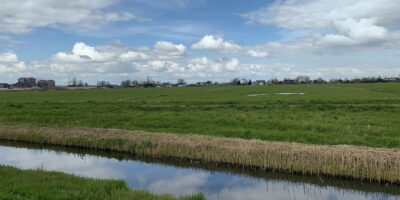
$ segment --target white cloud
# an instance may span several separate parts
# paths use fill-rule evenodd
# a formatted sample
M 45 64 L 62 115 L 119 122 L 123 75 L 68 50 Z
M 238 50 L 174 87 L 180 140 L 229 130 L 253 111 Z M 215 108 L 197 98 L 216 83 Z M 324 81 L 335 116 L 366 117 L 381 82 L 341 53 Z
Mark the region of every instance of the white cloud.
M 154 45 L 154 49 L 152 50 L 148 48 L 134 49 L 127 49 L 122 46 L 120 47 L 112 47 L 108 46 L 102 47 L 93 47 L 81 42 L 76 43 L 72 49 L 71 53 L 61 52 L 58 53 L 53 56 L 53 61 L 66 62 L 122 62 L 139 61 L 157 59 L 165 60 L 169 60 L 178 59 L 186 55 L 185 46 L 181 44 L 177 45 L 170 42 L 164 41 L 159 41 Z
M 87 177 L 91 177 L 107 179 L 118 179 L 125 178 L 123 174 L 111 167 L 106 165 L 108 163 L 104 159 L 94 156 L 86 155 L 82 157 L 72 154 L 50 151 L 34 150 L 22 148 L 13 148 L 1 147 L 0 156 L 1 154 L 0 160 L 2 165 L 13 166 L 23 169 L 40 169 L 51 171 L 60 171 L 66 173 Z
M 339 0 L 335 1 L 325 0 L 309 0 L 305 1 L 297 0 L 283 0 L 274 2 L 268 6 L 243 15 L 245 17 L 251 21 L 263 24 L 272 25 L 279 27 L 289 32 L 302 32 L 301 36 L 296 41 L 307 40 L 311 45 L 307 46 L 315 49 L 322 48 L 327 49 L 341 47 L 377 47 L 391 44 L 400 40 L 399 32 L 400 24 L 397 23 L 400 21 L 400 3 L 390 0 L 366 0 L 362 1 L 356 0 Z
M 93 46 L 80 42 L 76 43 L 69 52 L 58 52 L 50 60 L 44 60 L 24 62 L 13 52 L 0 53 L 0 73 L 2 81 L 14 82 L 20 76 L 33 76 L 39 78 L 54 79 L 60 84 L 64 84 L 68 78 L 75 77 L 93 84 L 100 80 L 106 80 L 118 83 L 125 78 L 143 80 L 148 76 L 152 76 L 154 80 L 169 81 L 179 78 L 184 78 L 190 81 L 202 81 L 206 80 L 221 81 L 228 81 L 235 77 L 241 77 L 255 79 L 261 79 L 293 77 L 307 75 L 313 78 L 322 77 L 326 79 L 335 78 L 351 78 L 367 76 L 395 76 L 400 74 L 397 56 L 399 52 L 394 51 L 390 54 L 378 50 L 366 56 L 362 53 L 347 55 L 335 55 L 331 54 L 323 55 L 310 54 L 303 49 L 309 42 L 296 43 L 272 42 L 251 49 L 243 48 L 248 51 L 254 50 L 257 55 L 268 49 L 268 53 L 278 54 L 267 59 L 254 62 L 254 60 L 242 57 L 220 57 L 212 56 L 194 57 L 186 56 L 186 46 L 165 41 L 158 42 L 152 47 L 126 47 L 120 43 L 117 45 Z M 290 49 L 292 53 L 280 54 Z M 385 59 L 385 63 L 378 62 Z M 369 34 L 363 37 L 370 38 Z M 286 62 L 281 65 L 282 59 Z
M 159 56 L 160 59 L 174 59 L 179 58 L 185 56 L 186 52 L 186 47 L 182 44 L 176 45 L 170 42 L 166 41 L 158 41 L 154 46 L 155 53 Z
M 158 194 L 171 193 L 178 196 L 188 195 L 192 195 L 200 191 L 200 188 L 203 187 L 207 183 L 209 176 L 207 173 L 197 173 L 195 174 L 178 174 L 174 177 L 173 177 L 166 179 L 161 179 L 156 181 L 151 184 L 148 188 L 149 189 L 157 188 L 157 190 Z
M 12 62 L 18 62 L 18 56 L 14 53 L 10 52 L 6 52 L 4 53 L 0 53 L 0 62 L 5 62 L 7 63 Z
M 17 55 L 15 53 L 11 52 L 6 52 L 4 53 L 0 53 L 0 73 L 20 73 L 26 70 L 27 68 L 25 62 L 19 60 Z
M 181 68 L 179 64 L 171 61 L 157 60 L 152 60 L 154 61 L 150 61 L 147 63 L 147 67 L 145 70 L 149 71 L 150 73 L 153 72 L 157 72 L 168 71 L 174 73 L 176 72 L 176 70 Z
M 98 75 L 104 76 L 105 75 L 115 76 L 123 74 L 125 75 L 137 73 L 143 76 L 156 73 L 169 73 L 173 75 L 175 74 L 184 72 L 185 70 L 180 64 L 173 61 L 174 60 L 183 58 L 186 54 L 186 47 L 181 44 L 176 44 L 166 41 L 160 41 L 155 44 L 153 49 L 147 47 L 135 48 L 125 48 L 122 44 L 110 46 L 103 46 L 93 47 L 81 42 L 76 43 L 70 52 L 59 52 L 55 54 L 49 64 L 48 64 L 53 72 L 57 73 L 78 74 L 87 74 L 95 77 Z
M 132 61 L 143 60 L 147 60 L 151 58 L 151 57 L 148 53 L 144 52 L 136 51 L 128 51 L 128 52 L 121 54 L 120 59 L 123 61 L 128 61 L 126 62 Z
M 261 50 L 251 49 L 247 51 L 247 55 L 248 55 L 255 58 L 261 58 L 269 56 L 269 53 L 267 51 L 263 50 Z
M 323 45 L 340 46 L 365 45 L 370 45 L 382 43 L 390 39 L 389 32 L 385 27 L 375 25 L 375 20 L 371 19 L 361 19 L 360 21 L 356 21 L 353 19 L 348 19 L 344 21 L 335 21 L 334 26 L 338 33 L 336 34 L 328 34 L 321 38 L 318 42 Z
M 226 70 L 231 71 L 235 71 L 239 65 L 240 63 L 238 59 L 234 58 L 232 58 L 232 59 L 226 62 L 225 66 Z
M 79 42 L 74 45 L 72 52 L 73 53 L 69 54 L 64 52 L 60 52 L 53 56 L 53 59 L 57 61 L 68 62 L 101 62 L 108 61 L 114 59 L 114 54 L 109 52 L 100 52 L 93 47 L 89 46 L 84 43 L 80 42 Z
M 361 1 L 357 0 L 338 0 L 334 1 L 326 0 L 309 0 L 305 1 L 299 0 L 284 0 L 280 1 L 277 1 L 268 6 L 244 15 L 246 17 L 250 20 L 265 24 L 277 25 L 286 29 L 304 29 L 327 28 L 332 27 L 332 22 L 339 21 L 343 21 L 349 19 L 353 19 L 358 21 L 362 19 L 375 18 L 377 24 L 393 28 L 398 28 L 400 25 L 397 23 L 400 19 L 400 15 L 398 11 L 400 7 L 398 2 L 391 0 L 365 0 Z
M 94 61 L 106 61 L 112 59 L 114 55 L 113 53 L 105 52 L 101 52 L 97 51 L 94 47 L 89 46 L 84 43 L 80 42 L 75 44 L 72 51 L 73 55 L 78 56 L 85 59 L 87 58 Z
M 218 59 L 210 60 L 209 58 L 205 57 L 201 57 L 201 58 L 190 59 L 188 66 L 187 64 L 187 72 L 190 73 L 195 73 L 203 77 L 208 76 L 214 76 L 218 73 L 221 74 L 223 73 L 236 71 L 240 65 L 240 61 L 238 59 L 234 58 L 230 59 L 231 60 Z
M 233 42 L 224 40 L 221 36 L 209 35 L 205 35 L 200 41 L 192 45 L 192 48 L 195 49 L 199 50 L 204 49 L 217 50 L 226 53 L 236 53 L 240 51 L 242 47 Z
M 43 0 L 18 0 L 14 1 L 4 0 L 0 0 L 1 5 L 0 10 L 0 28 L 2 32 L 23 33 L 29 32 L 36 28 L 45 27 L 68 26 L 93 29 L 112 22 L 134 20 L 144 20 L 129 12 L 109 11 L 108 8 L 117 3 L 117 0 L 73 0 L 65 1 Z
M 134 52 L 130 50 L 126 50 L 126 51 L 114 48 L 108 47 L 93 47 L 81 42 L 79 42 L 74 45 L 72 50 L 70 53 L 66 52 L 60 52 L 54 55 L 51 61 L 50 66 L 53 71 L 67 73 L 124 73 L 122 72 L 128 73 L 136 71 L 135 67 L 129 62 L 142 57 L 146 57 L 145 53 L 138 52 Z

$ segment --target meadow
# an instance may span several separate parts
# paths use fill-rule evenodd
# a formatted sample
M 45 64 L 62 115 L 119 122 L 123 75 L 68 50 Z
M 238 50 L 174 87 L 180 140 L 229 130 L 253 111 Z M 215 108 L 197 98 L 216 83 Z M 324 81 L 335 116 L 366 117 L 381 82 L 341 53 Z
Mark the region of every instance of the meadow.
M 327 84 L 325 85 L 282 85 L 260 86 L 224 86 L 202 87 L 162 88 L 109 89 L 77 90 L 60 90 L 13 92 L 0 92 L 0 126 L 23 126 L 65 128 L 81 127 L 86 128 L 108 128 L 154 132 L 203 135 L 234 138 L 255 139 L 267 141 L 276 141 L 331 145 L 344 144 L 373 147 L 400 148 L 400 84 Z M 276 94 L 278 93 L 305 93 L 303 94 Z
M 35 200 L 57 200 L 61 199 L 65 200 L 69 199 L 74 200 L 107 200 L 111 199 L 124 200 L 132 200 L 136 199 L 147 200 L 202 200 L 205 198 L 200 194 L 181 198 L 177 198 L 167 195 L 154 195 L 144 191 L 134 191 L 129 188 L 125 182 L 116 180 L 98 180 L 78 177 L 61 173 L 53 172 L 47 172 L 40 170 L 21 170 L 10 167 L 0 166 L 0 174 L 1 178 L 0 185 L 0 199 L 5 200 L 24 200 L 28 199 Z

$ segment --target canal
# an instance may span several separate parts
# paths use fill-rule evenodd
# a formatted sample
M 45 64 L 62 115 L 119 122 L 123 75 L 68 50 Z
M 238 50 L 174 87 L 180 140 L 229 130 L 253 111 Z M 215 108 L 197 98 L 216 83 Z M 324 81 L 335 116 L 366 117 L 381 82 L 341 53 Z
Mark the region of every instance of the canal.
M 360 181 L 342 180 L 330 178 L 307 177 L 303 176 L 267 172 L 263 173 L 237 169 L 236 170 L 190 162 L 170 159 L 152 159 L 136 157 L 127 154 L 113 153 L 71 148 L 38 145 L 0 141 L 0 165 L 11 166 L 23 169 L 40 169 L 67 173 L 85 177 L 104 179 L 120 179 L 126 181 L 132 189 L 143 189 L 158 194 L 168 193 L 179 196 L 201 192 L 210 200 L 259 200 L 263 199 L 280 200 L 362 200 L 366 199 L 375 200 L 394 200 L 400 199 L 400 185 L 395 185 L 364 183 Z

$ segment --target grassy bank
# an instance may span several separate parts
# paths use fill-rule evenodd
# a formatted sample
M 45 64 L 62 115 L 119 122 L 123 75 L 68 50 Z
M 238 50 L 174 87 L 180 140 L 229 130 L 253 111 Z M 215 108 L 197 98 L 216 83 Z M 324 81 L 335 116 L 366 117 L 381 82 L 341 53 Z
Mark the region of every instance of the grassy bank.
M 288 85 L 229 87 L 172 88 L 96 90 L 6 92 L 0 93 L 0 125 L 26 125 L 38 127 L 57 127 L 72 128 L 77 127 L 100 128 L 112 128 L 128 130 L 140 130 L 154 132 L 166 132 L 180 134 L 193 134 L 235 138 L 254 139 L 315 144 L 345 144 L 374 147 L 400 148 L 400 84 L 357 84 L 331 85 Z M 303 92 L 305 95 L 284 95 L 275 93 Z M 252 94 L 266 94 L 263 96 L 247 96 Z
M 23 200 L 27 199 L 34 200 L 105 200 L 113 199 L 120 200 L 175 200 L 179 199 L 171 196 L 165 195 L 156 196 L 144 191 L 132 191 L 123 181 L 105 180 L 97 180 L 84 178 L 53 172 L 46 172 L 38 170 L 20 170 L 10 167 L 6 167 L 0 166 L 0 199 L 5 200 Z M 178 198 L 181 200 L 203 200 L 202 194 L 197 196 Z
M 256 140 L 251 140 L 220 138 L 206 136 L 184 135 L 130 131 L 106 129 L 83 129 L 11 127 L 2 126 L 0 130 L 0 139 L 60 145 L 121 152 L 157 157 L 172 157 L 193 160 L 198 160 L 210 163 L 216 163 L 240 167 L 246 167 L 267 170 L 316 175 L 328 175 L 334 177 L 342 177 L 381 182 L 400 183 L 400 149 L 383 149 L 341 145 L 337 146 L 311 145 L 290 143 L 265 142 Z

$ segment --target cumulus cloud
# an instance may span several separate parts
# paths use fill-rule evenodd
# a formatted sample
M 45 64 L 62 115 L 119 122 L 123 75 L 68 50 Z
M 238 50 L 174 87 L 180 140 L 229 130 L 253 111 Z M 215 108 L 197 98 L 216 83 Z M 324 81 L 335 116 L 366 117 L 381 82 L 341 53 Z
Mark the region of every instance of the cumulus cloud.
M 151 73 L 152 72 L 157 72 L 168 71 L 173 73 L 178 72 L 179 69 L 181 69 L 180 65 L 177 63 L 172 61 L 158 60 L 152 60 L 147 63 L 147 67 L 144 68 L 144 70 L 146 70 Z
M 186 47 L 182 44 L 177 45 L 167 41 L 158 41 L 154 46 L 155 53 L 159 56 L 160 59 L 174 59 L 179 58 L 185 56 L 186 52 Z
M 6 52 L 0 53 L 0 73 L 3 81 L 7 80 L 14 81 L 20 76 L 30 76 L 55 79 L 58 83 L 63 84 L 68 78 L 75 77 L 79 78 L 90 83 L 95 83 L 100 80 L 108 80 L 117 83 L 125 79 L 133 79 L 144 80 L 146 76 L 151 76 L 157 80 L 164 81 L 170 81 L 180 77 L 193 81 L 207 80 L 226 81 L 238 76 L 255 79 L 261 79 L 293 77 L 305 75 L 315 78 L 322 77 L 326 79 L 333 78 L 350 78 L 368 76 L 390 76 L 400 74 L 397 60 L 387 60 L 384 64 L 372 61 L 374 56 L 386 56 L 391 57 L 395 54 L 388 55 L 384 53 L 380 55 L 373 53 L 370 60 L 361 59 L 357 63 L 349 64 L 354 58 L 354 54 L 350 55 L 326 55 L 323 60 L 319 55 L 311 56 L 307 53 L 303 54 L 296 53 L 282 56 L 276 55 L 268 59 L 255 63 L 242 57 L 222 57 L 214 56 L 192 57 L 186 56 L 186 49 L 184 45 L 161 41 L 150 47 L 126 47 L 122 44 L 116 45 L 92 46 L 78 41 L 69 51 L 58 52 L 50 59 L 35 61 L 23 62 L 14 52 Z M 274 53 L 284 48 L 301 49 L 300 47 L 306 45 L 290 45 L 279 42 L 271 42 L 265 45 L 265 49 Z M 253 56 L 263 56 L 264 49 L 259 46 L 253 49 L 247 49 L 249 54 L 255 53 Z M 287 59 L 286 63 L 280 63 L 283 58 Z M 319 63 L 313 62 L 317 59 Z
M 65 1 L 43 0 L 15 0 L 17 1 L 0 0 L 1 5 L 0 10 L 0 28 L 2 32 L 21 33 L 25 33 L 37 28 L 45 27 L 68 26 L 93 29 L 112 22 L 134 20 L 145 20 L 132 13 L 116 11 L 109 11 L 108 8 L 117 3 L 117 0 L 73 0 Z
M 0 72 L 10 72 L 15 77 L 20 76 L 22 72 L 27 72 L 29 76 L 34 76 L 38 75 L 51 78 L 58 80 L 63 79 L 65 80 L 71 77 L 80 77 L 88 81 L 99 80 L 109 77 L 115 78 L 127 76 L 138 77 L 145 77 L 149 75 L 156 77 L 160 76 L 162 79 L 166 79 L 180 77 L 185 77 L 197 80 L 207 77 L 211 79 L 214 79 L 223 75 L 228 77 L 242 69 L 242 65 L 238 58 L 210 58 L 206 57 L 192 58 L 185 58 L 186 47 L 181 44 L 176 44 L 165 41 L 159 41 L 151 48 L 144 47 L 140 48 L 127 48 L 122 45 L 116 46 L 91 46 L 82 42 L 78 42 L 72 47 L 71 51 L 59 52 L 52 56 L 51 60 L 33 61 L 28 63 L 29 67 L 23 62 L 19 60 L 17 55 L 11 52 L 7 52 L 0 54 Z
M 220 36 L 210 35 L 205 35 L 201 40 L 196 43 L 192 45 L 192 48 L 198 50 L 204 49 L 217 50 L 226 53 L 236 53 L 240 51 L 242 47 L 233 42 L 224 40 L 225 39 Z
M 358 21 L 362 19 L 375 18 L 377 23 L 387 27 L 396 28 L 400 26 L 397 22 L 400 20 L 400 15 L 398 12 L 400 6 L 397 2 L 390 0 L 366 0 L 362 1 L 356 0 L 339 0 L 335 1 L 323 0 L 309 0 L 305 1 L 299 0 L 284 0 L 282 1 L 277 1 L 268 6 L 246 14 L 244 16 L 253 21 L 265 24 L 270 24 L 289 29 L 303 29 L 326 28 L 330 28 L 335 21 L 343 21 L 349 19 L 353 19 Z
M 268 6 L 243 15 L 247 19 L 252 22 L 276 26 L 290 32 L 298 31 L 303 33 L 303 37 L 313 42 L 313 48 L 326 47 L 335 47 L 380 46 L 392 43 L 400 39 L 398 30 L 400 26 L 397 22 L 400 20 L 400 3 L 390 0 L 367 0 L 363 1 L 355 0 L 339 0 L 335 1 L 325 0 L 309 0 L 305 1 L 297 0 L 284 0 L 274 2 Z
M 27 68 L 25 62 L 19 60 L 18 56 L 15 53 L 11 52 L 6 52 L 4 53 L 0 53 L 0 73 L 20 73 L 26 70 Z
M 150 59 L 152 57 L 146 52 L 134 51 L 130 51 L 123 53 L 120 55 L 120 59 L 123 61 L 127 62 L 131 61 L 146 60 Z
M 268 52 L 264 50 L 251 49 L 247 51 L 247 55 L 248 55 L 255 58 L 261 58 L 269 56 L 269 53 Z
M 113 53 L 107 52 L 100 52 L 93 47 L 89 46 L 84 43 L 80 42 L 79 42 L 74 45 L 72 52 L 73 53 L 69 54 L 64 52 L 60 52 L 56 54 L 53 58 L 57 61 L 70 62 L 88 62 L 86 61 L 94 62 L 98 62 L 107 61 L 113 59 L 114 55 Z
M 180 58 L 186 55 L 186 47 L 181 44 L 177 45 L 170 42 L 164 41 L 158 41 L 154 46 L 153 50 L 148 48 L 134 49 L 124 49 L 124 46 L 118 47 L 111 47 L 107 46 L 103 47 L 93 47 L 81 42 L 76 43 L 70 53 L 64 52 L 60 52 L 54 55 L 53 58 L 54 61 L 67 62 L 108 62 L 113 61 L 120 62 L 139 61 L 155 59 L 167 60 L 171 60 Z
M 372 45 L 381 43 L 389 41 L 390 37 L 389 32 L 385 27 L 375 25 L 376 20 L 372 19 L 361 19 L 360 21 L 356 21 L 353 19 L 349 19 L 342 21 L 335 21 L 334 26 L 337 31 L 337 34 L 328 34 L 322 37 L 318 42 L 323 45 L 340 46 L 365 45 Z
M 232 60 L 227 61 L 225 65 L 225 69 L 229 71 L 235 71 L 239 65 L 240 63 L 240 62 L 238 59 L 234 58 L 230 59 Z
M 0 62 L 5 62 L 7 63 L 12 62 L 18 62 L 18 56 L 14 53 L 10 52 L 6 52 L 4 53 L 0 53 Z
M 150 74 L 162 72 L 173 74 L 173 75 L 184 72 L 185 70 L 179 63 L 173 62 L 186 56 L 186 47 L 181 44 L 176 44 L 166 41 L 159 41 L 151 48 L 146 47 L 136 48 L 127 48 L 120 44 L 94 47 L 81 42 L 76 43 L 70 52 L 57 52 L 52 58 L 49 64 L 48 64 L 53 72 L 78 74 L 91 74 L 91 76 L 102 75 L 108 75 L 112 76 L 125 75 L 136 73 L 141 74 Z
M 195 73 L 201 76 L 213 76 L 217 73 L 220 73 L 233 71 L 237 70 L 240 65 L 239 59 L 233 58 L 229 60 L 219 59 L 215 59 L 213 60 L 206 57 L 202 57 L 200 58 L 195 58 L 190 60 L 188 65 L 187 68 L 187 72 L 191 73 Z

